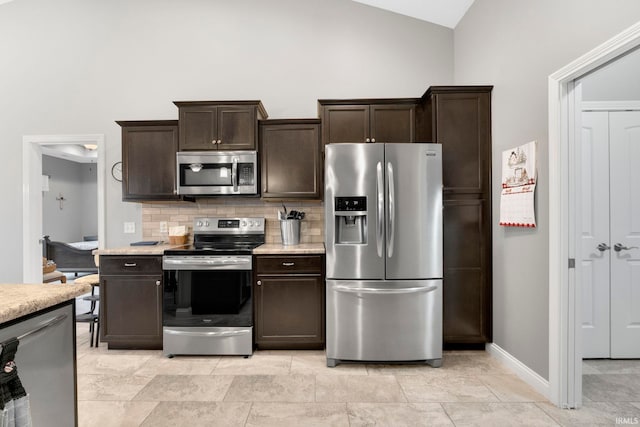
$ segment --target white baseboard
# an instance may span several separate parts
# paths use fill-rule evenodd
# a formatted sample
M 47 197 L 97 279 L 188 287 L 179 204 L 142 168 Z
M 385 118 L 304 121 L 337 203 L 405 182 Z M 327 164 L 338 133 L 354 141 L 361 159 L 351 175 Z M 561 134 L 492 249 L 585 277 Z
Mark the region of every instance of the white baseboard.
M 531 386 L 538 392 L 548 399 L 550 398 L 550 389 L 549 382 L 542 377 L 499 346 L 494 343 L 488 343 L 485 348 L 490 355 L 503 363 L 521 379 Z

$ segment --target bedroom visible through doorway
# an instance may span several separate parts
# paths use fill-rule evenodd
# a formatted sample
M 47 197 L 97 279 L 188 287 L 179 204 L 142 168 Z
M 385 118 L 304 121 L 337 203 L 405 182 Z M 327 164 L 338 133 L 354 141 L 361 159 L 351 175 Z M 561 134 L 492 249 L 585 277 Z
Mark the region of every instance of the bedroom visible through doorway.
M 96 272 L 91 251 L 98 248 L 97 162 L 98 158 L 97 145 L 93 144 L 42 145 L 42 175 L 43 181 L 42 214 L 43 254 L 48 259 L 56 263 L 57 270 L 65 274 L 69 282 L 76 277 Z
M 90 227 L 97 232 L 81 234 L 83 240 L 84 236 L 91 237 L 96 236 L 100 247 L 104 247 L 105 229 L 105 197 L 104 134 L 89 134 L 85 135 L 29 135 L 23 136 L 23 250 L 23 283 L 43 283 L 43 268 L 42 264 L 44 236 L 43 229 L 43 204 L 47 186 L 50 192 L 53 183 L 50 178 L 43 178 L 43 155 L 48 155 L 47 150 L 64 146 L 82 146 L 84 150 L 90 151 L 85 146 L 96 147 L 97 155 L 92 167 L 96 174 L 96 187 L 95 191 L 96 203 L 95 225 Z M 69 203 L 71 199 L 59 191 L 51 194 L 57 204 L 58 211 L 69 212 L 65 209 L 71 209 Z M 86 266 L 96 266 L 91 258 L 86 262 Z M 75 206 L 74 210 L 80 211 L 81 207 Z M 78 267 L 71 265 L 71 272 Z M 73 199 L 83 198 L 80 196 L 72 196 Z M 62 246 L 68 242 L 61 242 Z

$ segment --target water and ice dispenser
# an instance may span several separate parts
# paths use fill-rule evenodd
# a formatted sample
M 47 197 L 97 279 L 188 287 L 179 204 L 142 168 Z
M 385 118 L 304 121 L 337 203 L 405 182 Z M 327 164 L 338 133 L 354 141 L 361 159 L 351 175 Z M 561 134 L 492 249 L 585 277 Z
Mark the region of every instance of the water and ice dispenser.
M 335 226 L 334 230 L 335 234 L 335 244 L 367 244 L 367 198 L 360 196 L 351 196 L 349 197 L 334 197 Z

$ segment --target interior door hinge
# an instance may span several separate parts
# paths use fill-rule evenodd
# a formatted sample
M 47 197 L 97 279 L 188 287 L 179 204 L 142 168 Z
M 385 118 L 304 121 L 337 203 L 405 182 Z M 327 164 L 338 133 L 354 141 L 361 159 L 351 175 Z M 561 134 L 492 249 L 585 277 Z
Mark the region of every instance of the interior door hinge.
M 575 268 L 575 259 L 573 258 L 569 258 L 568 261 L 568 268 L 573 269 Z

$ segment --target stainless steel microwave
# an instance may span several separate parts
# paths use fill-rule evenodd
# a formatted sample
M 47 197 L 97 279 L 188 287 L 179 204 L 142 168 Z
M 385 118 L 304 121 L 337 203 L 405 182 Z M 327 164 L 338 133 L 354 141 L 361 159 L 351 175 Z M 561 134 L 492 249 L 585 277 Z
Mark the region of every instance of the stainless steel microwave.
M 235 195 L 258 195 L 257 170 L 257 151 L 202 151 L 200 152 L 177 152 L 177 180 L 178 194 L 198 196 Z

